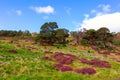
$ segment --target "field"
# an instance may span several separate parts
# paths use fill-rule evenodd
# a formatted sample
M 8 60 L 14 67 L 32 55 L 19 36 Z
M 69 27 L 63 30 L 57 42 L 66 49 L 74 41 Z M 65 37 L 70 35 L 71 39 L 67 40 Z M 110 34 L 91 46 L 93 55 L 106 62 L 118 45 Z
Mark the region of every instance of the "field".
M 95 51 L 90 48 L 91 47 L 77 46 L 79 47 L 71 46 L 64 47 L 52 46 L 41 46 L 33 41 L 28 39 L 23 39 L 19 40 L 15 39 L 14 40 L 9 38 L 5 38 L 0 40 L 0 80 L 120 80 L 120 61 L 116 61 L 115 59 L 109 57 L 111 57 L 112 56 L 103 55 L 99 54 Z M 70 68 L 68 69 L 54 66 L 56 65 L 54 64 L 58 64 L 60 59 L 57 59 L 60 57 L 54 57 L 56 53 L 63 53 L 59 56 L 62 57 L 67 57 L 64 55 L 70 55 L 74 56 L 74 60 L 72 56 L 72 59 L 68 58 L 69 61 L 69 59 L 72 60 L 68 63 L 65 63 L 65 59 L 64 62 L 63 60 L 62 67 L 69 66 Z M 84 72 L 75 71 L 78 69 L 82 69 L 84 68 L 85 68 L 96 70 L 92 72 L 94 73 L 88 71 Z M 98 62 L 94 63 L 92 60 L 98 61 Z M 104 62 L 100 64 L 102 65 L 99 64 L 99 60 L 100 61 Z M 119 54 L 116 58 L 120 58 Z M 92 61 L 92 65 L 91 63 Z M 105 61 L 105 65 L 104 63 Z

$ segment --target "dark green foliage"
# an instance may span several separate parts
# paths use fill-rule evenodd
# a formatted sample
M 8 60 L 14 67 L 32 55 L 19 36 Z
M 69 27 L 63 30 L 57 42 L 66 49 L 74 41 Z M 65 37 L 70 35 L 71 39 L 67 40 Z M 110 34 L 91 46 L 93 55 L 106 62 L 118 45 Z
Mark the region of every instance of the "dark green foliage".
M 66 40 L 65 42 L 66 37 L 70 36 L 69 35 L 68 32 L 70 32 L 66 29 L 57 29 L 56 31 L 56 35 L 55 36 L 57 40 L 56 42 L 59 43 L 65 44 Z
M 58 44 L 66 44 L 66 37 L 70 36 L 69 35 L 68 33 L 69 31 L 65 29 L 62 29 L 58 28 L 58 26 L 56 22 L 48 22 L 47 24 L 47 22 L 43 24 L 40 29 L 41 29 L 40 32 L 40 34 L 36 37 L 36 41 L 38 41 L 42 44 L 40 45 L 54 45 L 55 43 Z
M 112 46 L 110 45 L 112 41 L 114 36 L 112 35 L 114 34 L 110 33 L 109 29 L 104 27 L 101 28 L 97 30 L 91 29 L 90 29 L 85 32 L 86 36 L 85 34 L 84 36 L 81 40 L 81 44 L 84 45 L 94 45 L 101 49 L 112 49 Z M 109 45 L 108 46 L 108 44 L 109 44 Z
M 118 41 L 114 39 L 113 41 L 112 39 L 112 43 L 115 45 L 120 46 L 120 41 Z
M 23 38 L 31 36 L 31 34 L 28 30 L 22 31 L 21 30 L 17 31 L 7 30 L 0 30 L 0 36 L 9 37 L 17 37 L 15 36 L 20 37 L 22 37 Z
M 88 45 L 88 40 L 86 39 L 82 39 L 81 42 L 82 45 Z
M 13 37 L 17 35 L 17 31 L 5 30 L 0 30 L 0 36 L 4 36 Z

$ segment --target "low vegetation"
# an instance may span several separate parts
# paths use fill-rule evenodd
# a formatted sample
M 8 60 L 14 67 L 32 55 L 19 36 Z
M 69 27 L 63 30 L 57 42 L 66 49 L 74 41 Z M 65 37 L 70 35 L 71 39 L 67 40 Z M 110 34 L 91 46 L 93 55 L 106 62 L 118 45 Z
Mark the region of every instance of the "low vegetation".
M 68 30 L 63 28 L 59 28 L 56 22 L 48 22 L 44 24 L 43 24 L 40 29 L 40 33 L 30 33 L 28 30 L 24 31 L 13 31 L 1 30 L 0 33 L 0 80 L 118 80 L 120 79 L 119 74 L 120 76 L 120 42 L 119 33 L 111 33 L 108 28 L 103 27 L 97 30 L 92 29 L 88 30 L 84 29 L 85 30 L 79 31 L 69 32 Z

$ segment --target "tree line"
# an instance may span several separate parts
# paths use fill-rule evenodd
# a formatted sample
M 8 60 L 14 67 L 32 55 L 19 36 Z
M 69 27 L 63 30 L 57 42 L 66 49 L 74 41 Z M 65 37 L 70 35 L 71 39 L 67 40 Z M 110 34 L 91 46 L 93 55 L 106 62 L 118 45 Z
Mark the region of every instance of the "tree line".
M 4 37 L 2 36 L 7 37 L 23 37 L 21 38 L 26 37 L 30 37 L 32 34 L 27 30 L 23 31 L 19 30 L 20 31 L 13 30 L 15 31 L 11 30 L 0 30 L 0 36 Z
M 53 45 L 60 44 L 64 45 L 72 43 L 72 45 L 77 45 L 75 46 L 79 45 L 92 46 L 90 45 L 98 46 L 100 48 L 106 48 L 110 49 L 112 48 L 112 44 L 119 45 L 120 45 L 120 40 L 119 38 L 120 34 L 118 33 L 114 34 L 116 33 L 111 33 L 109 29 L 105 27 L 101 27 L 100 29 L 96 30 L 92 29 L 86 30 L 87 29 L 83 29 L 80 31 L 76 31 L 68 32 L 70 31 L 64 28 L 59 28 L 59 27 L 56 22 L 47 22 L 43 24 L 40 28 L 40 32 L 39 33 L 33 32 L 35 33 L 31 33 L 27 30 L 23 31 L 19 30 L 20 31 L 3 30 L 0 30 L 0 36 L 14 37 L 18 36 L 16 37 L 27 38 L 31 37 L 33 38 L 34 36 L 35 41 L 40 43 L 42 45 Z

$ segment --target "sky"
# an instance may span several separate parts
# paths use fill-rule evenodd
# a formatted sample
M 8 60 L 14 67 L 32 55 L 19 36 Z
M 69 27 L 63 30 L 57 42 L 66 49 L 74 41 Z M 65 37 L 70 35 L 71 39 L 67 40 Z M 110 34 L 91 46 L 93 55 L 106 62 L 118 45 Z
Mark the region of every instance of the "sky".
M 84 28 L 89 29 L 98 29 L 101 27 L 105 27 L 109 28 L 111 32 L 120 32 L 120 0 L 1 0 L 0 3 L 0 30 L 20 30 L 25 31 L 23 30 L 28 30 L 31 32 L 39 32 L 40 30 L 41 25 L 42 25 L 46 22 L 57 22 L 59 28 L 65 28 L 69 30 L 70 31 L 76 31 L 80 30 Z

